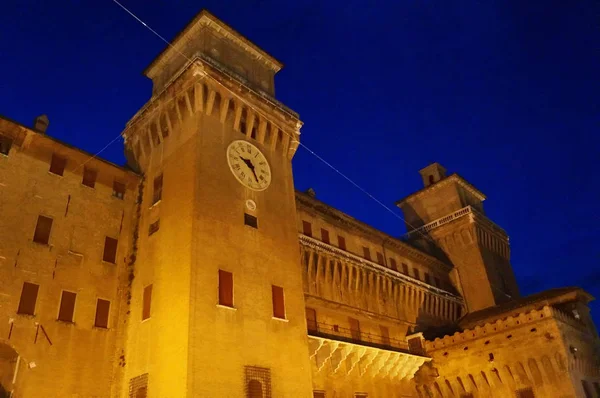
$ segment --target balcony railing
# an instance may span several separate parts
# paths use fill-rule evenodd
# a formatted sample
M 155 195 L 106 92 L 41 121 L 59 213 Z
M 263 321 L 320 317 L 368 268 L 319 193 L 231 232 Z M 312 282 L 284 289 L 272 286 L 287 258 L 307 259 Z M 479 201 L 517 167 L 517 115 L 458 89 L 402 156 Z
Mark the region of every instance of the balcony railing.
M 359 345 L 367 346 L 405 353 L 411 353 L 417 355 L 422 355 L 422 352 L 411 352 L 408 345 L 405 341 L 384 335 L 379 335 L 362 331 L 324 323 L 307 320 L 309 335 L 337 340 Z

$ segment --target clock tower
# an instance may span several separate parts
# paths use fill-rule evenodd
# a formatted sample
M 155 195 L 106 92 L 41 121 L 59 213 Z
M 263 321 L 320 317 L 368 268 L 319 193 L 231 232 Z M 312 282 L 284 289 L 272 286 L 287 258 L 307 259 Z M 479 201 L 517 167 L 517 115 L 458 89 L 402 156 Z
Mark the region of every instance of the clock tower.
M 144 176 L 139 191 L 135 236 L 129 266 L 126 310 L 129 314 L 123 339 L 127 348 L 121 355 L 124 377 L 123 393 L 168 397 L 310 396 L 312 391 L 296 221 L 295 197 L 291 161 L 299 142 L 301 123 L 297 114 L 274 99 L 274 75 L 283 65 L 208 12 L 202 10 L 146 69 L 145 75 L 153 81 L 152 97 L 128 123 L 124 135 L 128 162 Z

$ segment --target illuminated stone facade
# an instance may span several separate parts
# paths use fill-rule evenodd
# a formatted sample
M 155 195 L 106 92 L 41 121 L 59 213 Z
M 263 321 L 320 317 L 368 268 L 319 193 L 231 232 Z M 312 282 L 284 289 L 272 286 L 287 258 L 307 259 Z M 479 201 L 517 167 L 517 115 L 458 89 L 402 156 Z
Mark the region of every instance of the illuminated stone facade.
M 450 175 L 437 163 L 420 170 L 425 187 L 397 203 L 404 213 L 409 233 L 400 239 L 385 234 L 319 201 L 313 191 L 295 192 L 291 162 L 299 143 L 301 124 L 297 114 L 274 99 L 274 74 L 282 67 L 279 62 L 207 12 L 201 12 L 144 72 L 153 82 L 152 98 L 128 123 L 123 133 L 128 167 L 118 167 L 45 135 L 48 118 L 37 118 L 34 129 L 0 118 L 0 325 L 0 397 L 12 393 L 14 397 L 504 397 L 569 397 L 600 396 L 597 334 L 586 305 L 593 298 L 578 288 L 557 289 L 528 297 L 520 297 L 509 259 L 508 235 L 484 215 L 484 195 L 457 174 Z M 248 159 L 227 150 L 237 140 L 255 145 L 238 147 Z M 269 167 L 251 163 L 262 152 Z

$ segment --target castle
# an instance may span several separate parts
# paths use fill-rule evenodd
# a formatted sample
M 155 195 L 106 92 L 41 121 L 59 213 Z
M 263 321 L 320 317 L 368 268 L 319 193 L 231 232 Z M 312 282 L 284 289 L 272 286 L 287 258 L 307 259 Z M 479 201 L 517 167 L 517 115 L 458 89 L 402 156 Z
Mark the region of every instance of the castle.
M 274 98 L 274 77 L 283 65 L 207 11 L 200 12 L 144 72 L 153 82 L 152 98 L 131 119 L 123 132 L 127 167 L 117 166 L 47 135 L 48 117 L 39 117 L 31 127 L 0 117 L 0 397 L 253 397 L 371 398 L 376 397 L 600 397 L 600 343 L 587 305 L 593 298 L 580 288 L 556 289 L 521 298 L 511 267 L 508 235 L 486 216 L 483 206 L 485 195 L 458 174 L 450 174 L 437 162 L 422 169 L 423 188 L 396 203 L 404 214 L 409 232 L 402 238 L 387 235 L 318 200 L 314 192 L 295 192 L 291 162 L 300 142 L 300 116 Z

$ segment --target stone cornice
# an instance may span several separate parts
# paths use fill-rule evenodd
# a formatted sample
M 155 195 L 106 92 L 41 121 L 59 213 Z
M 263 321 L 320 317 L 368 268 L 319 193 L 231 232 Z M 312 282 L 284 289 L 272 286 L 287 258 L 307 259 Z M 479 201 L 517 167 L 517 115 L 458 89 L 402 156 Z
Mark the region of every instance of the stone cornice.
M 405 254 L 409 259 L 422 262 L 426 264 L 437 268 L 445 272 L 449 272 L 452 268 L 451 266 L 430 255 L 423 252 L 397 238 L 393 237 L 338 210 L 316 199 L 309 197 L 307 194 L 297 191 L 296 196 L 297 204 L 303 207 L 311 209 L 336 221 L 335 222 L 344 226 L 358 231 L 366 237 L 372 239 L 374 238 L 379 239 L 386 245 L 390 245 Z
M 463 303 L 462 298 L 440 288 L 428 284 L 397 271 L 391 269 L 369 260 L 363 258 L 354 254 L 305 235 L 299 233 L 299 238 L 300 244 L 306 246 L 325 252 L 343 259 L 348 262 L 356 266 L 363 268 L 367 267 L 369 270 L 373 270 L 392 278 L 412 285 L 422 290 L 425 290 L 432 294 L 454 301 L 462 305 Z
M 468 183 L 465 179 L 455 173 L 433 184 L 418 191 L 402 199 L 395 202 L 396 205 L 399 206 L 405 203 L 410 203 L 417 199 L 429 194 L 450 184 L 454 183 L 459 185 L 474 196 L 481 201 L 485 201 L 486 197 L 482 192 L 475 188 L 472 184 Z
M 254 44 L 249 40 L 206 10 L 202 10 L 180 31 L 167 47 L 158 55 L 144 71 L 144 75 L 151 76 L 155 68 L 171 56 L 173 52 L 178 52 L 175 48 L 180 42 L 185 41 L 188 34 L 192 29 L 199 25 L 203 25 L 209 27 L 227 39 L 233 42 L 276 73 L 283 67 L 282 63 Z

